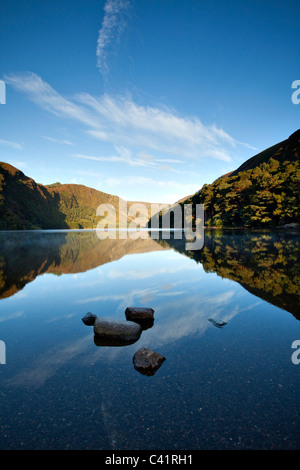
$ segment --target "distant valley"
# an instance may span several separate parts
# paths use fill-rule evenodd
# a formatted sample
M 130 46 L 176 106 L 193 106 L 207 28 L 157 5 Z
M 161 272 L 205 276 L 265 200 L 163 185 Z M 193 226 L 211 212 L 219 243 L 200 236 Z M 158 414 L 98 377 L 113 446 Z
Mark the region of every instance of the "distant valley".
M 168 209 L 158 212 L 149 222 L 151 203 L 143 201 L 139 215 L 134 211 L 130 216 L 128 211 L 134 202 L 125 202 L 115 195 L 108 194 L 83 185 L 55 183 L 47 186 L 37 183 L 18 169 L 4 162 L 0 162 L 0 230 L 70 229 L 96 228 L 101 218 L 96 213 L 98 205 L 109 204 L 115 209 L 117 227 L 121 226 L 121 218 L 124 227 L 135 223 L 141 226 L 149 226 L 160 217 L 174 211 L 174 207 L 190 203 L 194 208 L 199 204 L 203 204 L 205 213 L 205 227 L 271 227 L 299 223 L 300 189 L 300 169 L 299 165 L 300 147 L 300 130 L 298 130 L 286 140 L 276 144 L 244 162 L 238 169 L 220 177 L 211 184 L 204 185 L 196 194 L 183 198 Z M 127 212 L 120 208 L 127 204 Z M 193 212 L 193 222 L 197 223 Z M 105 219 L 110 222 L 108 214 Z

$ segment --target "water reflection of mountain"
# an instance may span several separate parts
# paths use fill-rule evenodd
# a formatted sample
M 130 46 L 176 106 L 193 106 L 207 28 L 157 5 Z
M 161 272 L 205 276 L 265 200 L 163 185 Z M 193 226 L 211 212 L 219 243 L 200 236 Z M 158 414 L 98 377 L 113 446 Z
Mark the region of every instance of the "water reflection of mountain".
M 85 272 L 107 263 L 117 260 L 128 254 L 143 253 L 165 249 L 151 239 L 114 239 L 100 240 L 95 231 L 73 232 L 61 231 L 57 232 L 43 231 L 41 232 L 0 232 L 0 299 L 10 297 L 22 289 L 27 283 L 32 281 L 38 276 L 45 273 L 61 274 Z
M 220 276 L 237 282 L 251 293 L 270 303 L 291 313 L 300 320 L 299 303 L 300 284 L 299 267 L 299 256 L 300 250 L 299 233 L 283 232 L 255 232 L 206 230 L 204 246 L 201 250 L 186 251 L 186 239 L 156 240 L 149 239 L 99 240 L 95 231 L 23 232 L 0 232 L 0 299 L 10 297 L 22 289 L 27 283 L 32 281 L 38 276 L 45 273 L 62 274 L 84 272 L 110 262 L 122 258 L 125 254 L 143 253 L 171 248 L 203 265 L 204 270 L 209 273 L 214 272 Z
M 223 278 L 230 279 L 239 283 L 251 293 L 264 300 L 293 314 L 300 321 L 299 301 L 300 297 L 299 254 L 300 252 L 299 233 L 292 233 L 287 231 L 269 232 L 260 232 L 228 231 L 211 230 L 206 232 L 203 250 L 185 251 L 185 240 L 158 240 L 159 244 L 164 247 L 168 246 L 202 264 L 204 269 L 208 273 L 215 273 Z

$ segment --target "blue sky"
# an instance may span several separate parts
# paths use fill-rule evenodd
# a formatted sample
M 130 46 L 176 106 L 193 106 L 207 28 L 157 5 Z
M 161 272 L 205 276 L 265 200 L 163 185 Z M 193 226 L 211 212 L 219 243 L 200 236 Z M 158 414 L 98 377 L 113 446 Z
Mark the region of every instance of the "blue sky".
M 55 182 L 81 184 L 131 200 L 171 203 L 198 190 L 201 186 L 234 169 L 256 153 L 286 138 L 300 127 L 300 106 L 292 103 L 292 83 L 300 78 L 300 24 L 299 5 L 297 1 L 237 0 L 106 0 L 2 0 L 0 8 L 0 78 L 6 83 L 6 104 L 0 106 L 0 160 L 10 163 L 43 185 Z

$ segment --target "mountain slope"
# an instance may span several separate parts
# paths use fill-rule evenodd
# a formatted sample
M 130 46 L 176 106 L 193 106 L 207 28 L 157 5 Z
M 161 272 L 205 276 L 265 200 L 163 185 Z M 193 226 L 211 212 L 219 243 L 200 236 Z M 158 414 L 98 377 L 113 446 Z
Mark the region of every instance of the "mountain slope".
M 300 129 L 287 139 L 271 147 L 247 160 L 236 170 L 219 178 L 211 184 L 205 185 L 194 195 L 179 202 L 181 204 L 204 204 L 205 218 L 205 225 L 219 227 L 269 227 L 299 222 L 300 184 L 300 167 L 299 163 L 300 149 Z
M 16 168 L 6 163 L 0 162 L 0 230 L 47 229 L 90 228 L 95 228 L 101 219 L 96 213 L 97 207 L 102 204 L 109 204 L 115 209 L 117 225 L 119 222 L 119 204 L 120 198 L 82 185 L 56 183 L 52 185 L 46 186 L 39 184 Z M 150 203 L 143 203 L 140 219 L 142 225 L 147 223 Z M 137 218 L 136 214 L 127 217 L 127 210 L 120 213 L 126 226 Z M 110 224 L 114 223 L 114 213 L 106 215 L 105 220 Z M 127 209 L 131 207 L 134 202 L 127 202 Z M 121 200 L 125 206 L 126 202 Z
M 287 139 L 263 151 L 249 159 L 245 162 L 236 170 L 232 172 L 230 176 L 235 176 L 242 171 L 246 171 L 254 168 L 264 163 L 268 163 L 271 158 L 276 160 L 283 164 L 285 160 L 286 161 L 295 161 L 299 159 L 300 155 L 300 129 L 294 133 Z
M 0 230 L 48 228 L 67 228 L 64 214 L 60 213 L 58 205 L 58 197 L 53 193 L 49 192 L 47 188 L 37 183 L 32 179 L 24 175 L 21 171 L 6 163 L 0 163 Z

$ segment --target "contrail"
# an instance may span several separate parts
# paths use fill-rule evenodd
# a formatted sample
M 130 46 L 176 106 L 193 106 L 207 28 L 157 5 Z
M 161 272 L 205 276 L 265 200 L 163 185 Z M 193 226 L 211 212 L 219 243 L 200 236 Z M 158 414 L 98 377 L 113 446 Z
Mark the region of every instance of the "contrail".
M 96 51 L 97 61 L 97 67 L 103 75 L 107 74 L 109 70 L 107 65 L 108 49 L 113 41 L 118 41 L 127 23 L 126 20 L 126 13 L 130 5 L 129 0 L 107 0 L 104 7 L 104 12 L 105 12 L 101 28 L 98 33 L 97 47 Z

